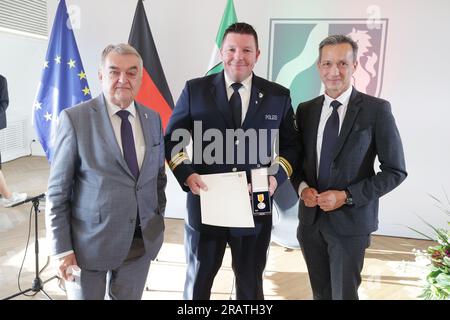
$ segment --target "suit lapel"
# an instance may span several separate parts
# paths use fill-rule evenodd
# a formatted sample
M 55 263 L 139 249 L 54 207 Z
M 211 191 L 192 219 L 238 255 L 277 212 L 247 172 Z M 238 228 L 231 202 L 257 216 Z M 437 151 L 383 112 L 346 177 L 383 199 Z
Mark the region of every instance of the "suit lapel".
M 107 109 L 103 94 L 95 98 L 95 99 L 92 107 L 96 118 L 97 128 L 101 136 L 109 147 L 110 147 L 111 153 L 121 167 L 134 179 L 133 175 L 129 169 L 127 164 L 123 156 L 114 133 Z
M 334 159 L 337 157 L 343 146 L 352 128 L 358 113 L 360 109 L 359 102 L 361 101 L 361 97 L 360 93 L 353 88 L 352 91 L 347 109 L 346 113 L 339 135 L 338 139 L 333 158 Z
M 264 90 L 262 89 L 262 85 L 261 81 L 259 81 L 260 78 L 254 75 L 253 75 L 251 92 L 250 97 L 248 109 L 243 122 L 242 127 L 244 130 L 246 129 L 248 124 L 253 118 L 257 111 L 263 101 L 263 98 L 265 94 Z
M 305 119 L 309 119 L 309 125 L 312 125 L 311 130 L 305 130 L 305 132 L 311 132 L 311 137 L 306 141 L 310 142 L 306 145 L 308 155 L 309 154 L 313 154 L 315 155 L 313 172 L 317 172 L 318 157 L 317 152 L 317 138 L 318 128 L 320 120 L 324 98 L 323 94 L 313 102 L 313 106 L 310 111 L 312 113 Z M 318 175 L 314 174 L 315 181 L 317 186 L 317 176 Z
M 228 101 L 225 85 L 225 81 L 223 71 L 218 74 L 213 78 L 212 85 L 210 89 L 213 97 L 217 106 L 227 125 L 227 127 L 232 128 L 234 127 L 231 110 Z
M 150 122 L 150 118 L 147 111 L 145 110 L 146 108 L 135 102 L 136 110 L 139 115 L 139 118 L 141 125 L 143 135 L 145 144 L 145 153 L 144 157 L 140 171 L 142 173 L 145 169 L 148 164 L 152 159 L 151 158 L 152 156 L 157 157 L 158 155 L 150 155 L 151 148 L 155 143 L 155 142 L 152 136 L 152 130 Z M 140 173 L 139 178 L 143 175 Z

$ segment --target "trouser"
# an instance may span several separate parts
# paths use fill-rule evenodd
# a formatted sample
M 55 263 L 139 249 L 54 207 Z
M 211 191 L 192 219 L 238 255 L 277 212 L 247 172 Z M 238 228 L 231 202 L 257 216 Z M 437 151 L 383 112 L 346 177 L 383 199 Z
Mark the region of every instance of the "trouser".
M 310 226 L 299 225 L 298 231 L 297 235 L 307 267 L 314 298 L 316 300 L 358 300 L 358 295 L 357 291 L 361 283 L 361 272 L 363 268 L 364 258 L 366 248 L 370 246 L 370 235 L 356 236 L 344 236 L 337 234 L 330 223 L 326 213 L 318 212 L 319 216 L 316 222 Z
M 185 224 L 185 246 L 187 262 L 187 268 L 185 285 L 183 298 L 189 300 L 205 300 L 210 299 L 212 285 L 215 277 L 221 266 L 227 243 L 230 246 L 232 258 L 232 267 L 236 281 L 236 300 L 260 300 L 264 299 L 263 288 L 263 274 L 266 263 L 271 231 L 271 215 L 262 222 L 258 234 L 243 236 L 235 236 L 230 230 L 227 234 L 217 235 L 202 233 L 193 229 L 189 225 Z
M 119 300 L 140 300 L 144 290 L 151 260 L 145 253 L 144 244 L 142 238 L 134 238 L 128 256 L 118 268 L 111 270 L 91 270 L 81 269 L 80 284 L 70 282 L 66 282 L 66 292 L 69 300 L 100 300 L 104 299 Z

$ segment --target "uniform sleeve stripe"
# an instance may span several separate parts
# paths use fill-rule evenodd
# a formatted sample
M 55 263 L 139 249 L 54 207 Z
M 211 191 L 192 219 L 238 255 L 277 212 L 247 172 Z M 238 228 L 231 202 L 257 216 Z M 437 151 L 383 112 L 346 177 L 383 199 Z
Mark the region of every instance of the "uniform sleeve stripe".
M 169 167 L 172 171 L 185 160 L 189 160 L 188 156 L 183 152 L 176 154 L 171 160 L 169 163 Z
M 278 156 L 275 160 L 275 162 L 280 164 L 281 166 L 285 171 L 288 177 L 289 177 L 292 175 L 293 171 L 292 167 L 288 160 L 283 157 Z

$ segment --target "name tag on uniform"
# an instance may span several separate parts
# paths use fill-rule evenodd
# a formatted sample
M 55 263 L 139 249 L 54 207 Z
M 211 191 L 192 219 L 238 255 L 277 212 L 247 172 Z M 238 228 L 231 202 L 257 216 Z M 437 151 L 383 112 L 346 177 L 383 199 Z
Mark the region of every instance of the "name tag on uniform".
M 276 114 L 266 114 L 265 116 L 265 120 L 269 120 L 276 121 L 278 119 L 278 115 Z
M 252 199 L 253 215 L 268 215 L 272 214 L 271 209 L 271 205 L 269 193 L 269 185 L 267 168 L 260 168 L 251 170 L 252 194 Z

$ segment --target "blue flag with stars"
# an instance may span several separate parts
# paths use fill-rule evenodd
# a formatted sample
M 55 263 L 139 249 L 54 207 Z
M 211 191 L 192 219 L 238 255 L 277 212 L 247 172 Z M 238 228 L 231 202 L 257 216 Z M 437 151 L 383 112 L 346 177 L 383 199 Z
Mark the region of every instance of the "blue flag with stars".
M 69 17 L 67 11 L 65 0 L 60 0 L 53 25 L 48 48 L 39 85 L 33 107 L 33 121 L 41 144 L 49 161 L 51 162 L 53 153 L 53 145 L 55 138 L 59 113 L 64 109 L 75 105 L 87 100 L 91 99 L 91 95 L 86 76 L 82 64 Z

